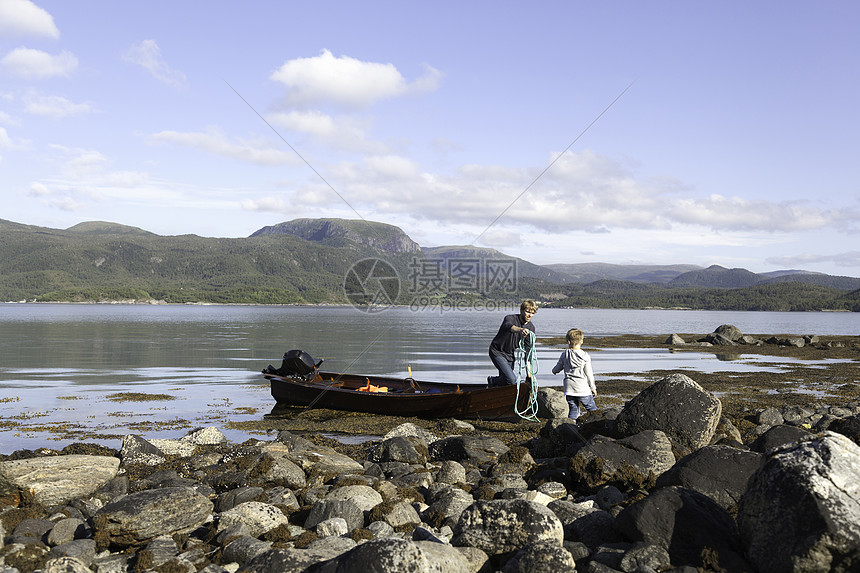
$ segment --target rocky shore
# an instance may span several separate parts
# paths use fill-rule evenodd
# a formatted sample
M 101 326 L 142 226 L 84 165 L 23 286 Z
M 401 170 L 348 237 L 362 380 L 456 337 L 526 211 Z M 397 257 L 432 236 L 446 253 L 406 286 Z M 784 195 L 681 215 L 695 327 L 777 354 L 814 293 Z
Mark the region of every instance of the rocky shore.
M 0 457 L 0 572 L 284 572 L 503 572 L 584 571 L 588 572 L 797 571 L 857 571 L 860 560 L 860 400 L 813 406 L 794 403 L 747 410 L 742 423 L 727 416 L 721 399 L 685 374 L 671 373 L 648 385 L 619 407 L 600 410 L 576 424 L 566 418 L 561 394 L 552 389 L 541 390 L 541 422 L 522 426 L 511 440 L 463 421 L 447 420 L 429 429 L 403 422 L 378 440 L 341 447 L 312 433 L 280 431 L 274 439 L 231 444 L 217 428 L 201 428 L 174 439 L 146 440 L 136 435 L 126 435 L 120 450 L 78 443 L 59 450 L 24 450 Z

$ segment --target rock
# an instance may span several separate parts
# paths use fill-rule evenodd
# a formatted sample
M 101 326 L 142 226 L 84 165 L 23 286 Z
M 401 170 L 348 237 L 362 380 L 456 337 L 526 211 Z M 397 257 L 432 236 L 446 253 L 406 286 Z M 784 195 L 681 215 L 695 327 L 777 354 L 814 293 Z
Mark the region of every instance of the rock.
M 550 388 L 539 388 L 537 394 L 537 405 L 538 403 L 537 417 L 543 419 L 567 418 L 569 413 L 569 405 L 563 393 L 557 390 Z
M 338 518 L 331 518 L 318 523 L 315 527 L 315 530 L 318 536 L 322 537 L 346 535 L 349 531 L 348 525 L 345 519 L 337 517 Z
M 157 447 L 140 436 L 129 434 L 124 437 L 120 452 L 120 458 L 123 464 L 128 465 L 138 465 L 155 466 L 165 461 L 166 455 Z
M 148 442 L 160 450 L 164 455 L 169 456 L 190 457 L 197 446 L 195 444 L 177 439 L 149 439 Z
M 680 335 L 676 334 L 671 334 L 664 343 L 670 345 L 683 345 L 687 343 Z
M 705 549 L 709 550 L 714 561 L 708 564 L 712 567 L 718 566 L 727 571 L 751 571 L 752 567 L 744 560 L 735 522 L 728 513 L 707 496 L 689 489 L 672 486 L 652 491 L 648 496 L 622 510 L 616 518 L 616 528 L 631 542 L 643 542 L 659 546 L 669 552 L 673 565 L 687 565 L 702 566 Z
M 649 569 L 652 571 L 664 571 L 670 569 L 671 565 L 670 560 L 670 556 L 666 549 L 657 545 L 645 543 L 637 543 L 632 547 L 625 551 L 619 563 L 621 571 L 631 572 L 636 571 L 643 573 Z
M 496 438 L 488 436 L 452 436 L 435 441 L 430 446 L 430 453 L 431 459 L 439 461 L 449 460 L 461 462 L 468 461 L 476 465 L 497 461 L 500 456 L 509 450 L 508 446 Z
M 860 482 L 856 479 L 860 472 L 860 447 L 841 434 L 826 432 L 770 451 L 765 462 L 754 476 L 738 507 L 738 524 L 747 555 L 761 573 L 784 571 L 855 571 L 860 563 Z
M 786 405 L 781 408 L 780 412 L 786 424 L 797 426 L 801 425 L 805 423 L 810 423 L 810 417 L 814 415 L 815 411 L 807 407 L 799 405 Z
M 472 495 L 458 488 L 452 488 L 431 503 L 429 507 L 425 512 L 425 520 L 432 525 L 439 527 L 443 525 L 447 525 L 453 529 L 456 525 L 463 511 L 475 501 Z
M 615 517 L 607 511 L 599 509 L 588 503 L 577 503 L 566 500 L 557 500 L 550 503 L 548 507 L 559 519 L 563 525 L 564 537 L 565 541 L 572 541 L 581 542 L 589 548 L 593 548 L 607 542 L 615 542 L 621 539 L 615 529 Z
M 775 426 L 783 424 L 784 422 L 782 415 L 776 407 L 768 407 L 761 411 L 756 416 L 756 423 L 760 425 Z
M 711 442 L 712 444 L 729 443 L 739 446 L 743 446 L 743 438 L 738 430 L 731 421 L 730 419 L 722 415 L 718 424 Z
M 684 457 L 657 479 L 656 487 L 679 486 L 699 492 L 709 497 L 727 510 L 736 506 L 747 487 L 747 482 L 759 467 L 764 457 L 760 453 L 736 449 L 732 447 L 715 445 L 702 448 Z
M 283 444 L 274 443 L 263 447 L 262 452 L 248 478 L 253 484 L 276 485 L 299 490 L 307 485 L 305 470 L 291 459 L 292 455 Z
M 5 480 L 22 490 L 30 490 L 36 501 L 45 506 L 61 504 L 77 498 L 88 496 L 117 475 L 120 460 L 114 457 L 83 455 L 61 455 L 0 462 L 0 479 Z
M 609 511 L 613 507 L 627 501 L 628 496 L 622 492 L 615 486 L 609 485 L 601 488 L 596 493 L 594 497 L 597 504 L 603 511 Z
M 218 531 L 223 530 L 235 524 L 241 523 L 248 527 L 249 533 L 252 537 L 259 537 L 277 527 L 289 523 L 288 518 L 276 507 L 267 503 L 253 501 L 249 501 L 240 504 L 229 510 L 220 514 L 218 522 Z
M 295 442 L 287 457 L 307 474 L 314 472 L 322 474 L 363 473 L 364 469 L 363 465 L 342 454 L 325 446 L 318 446 L 306 440 L 299 438 L 300 441 Z M 294 444 L 301 444 L 302 448 L 297 448 Z
M 544 571 L 552 572 L 574 571 L 575 563 L 571 554 L 561 545 L 553 541 L 537 541 L 522 548 L 502 567 L 502 573 L 532 573 Z
M 771 449 L 795 442 L 809 435 L 809 432 L 798 427 L 785 425 L 777 425 L 772 427 L 758 437 L 750 446 L 751 450 L 761 453 L 766 453 Z
M 295 548 L 283 549 L 272 549 L 257 556 L 241 568 L 241 573 L 270 573 L 303 572 L 310 567 L 327 561 L 338 556 L 330 550 L 319 546 L 316 550 Z M 373 570 L 369 569 L 363 573 L 369 573 Z
M 741 339 L 743 335 L 742 331 L 735 326 L 727 324 L 723 324 L 718 327 L 713 332 L 726 338 L 732 342 L 736 342 Z
M 386 439 L 394 437 L 415 437 L 423 440 L 425 444 L 429 444 L 435 441 L 439 438 L 427 430 L 411 423 L 404 423 L 394 428 L 383 437 Z
M 466 471 L 462 464 L 458 462 L 449 460 L 444 460 L 438 472 L 435 477 L 436 483 L 456 484 L 461 483 L 465 483 L 466 479 Z
M 537 487 L 537 491 L 546 495 L 553 499 L 559 499 L 564 498 L 567 494 L 567 488 L 561 483 L 553 481 L 545 482 Z
M 860 443 L 860 415 L 854 414 L 856 415 L 850 415 L 840 419 L 835 420 L 829 425 L 827 429 L 841 434 L 847 437 L 856 443 Z
M 370 487 L 361 485 L 339 487 L 333 490 L 322 499 L 313 504 L 304 525 L 308 529 L 312 529 L 319 523 L 333 517 L 341 517 L 346 520 L 349 530 L 363 528 L 365 524 L 365 517 L 368 512 L 379 504 L 383 502 L 382 496 Z
M 327 563 L 318 570 L 333 573 L 423 573 L 430 572 L 471 573 L 471 566 L 465 556 L 455 548 L 450 545 L 426 541 L 415 541 L 392 538 L 387 538 L 368 541 L 335 558 L 332 563 Z M 280 569 L 281 572 L 289 569 Z
M 163 488 L 132 493 L 111 502 L 98 511 L 94 518 L 96 538 L 100 546 L 111 543 L 122 546 L 140 545 L 160 535 L 180 533 L 186 533 L 195 529 L 207 519 L 213 509 L 213 503 L 203 496 L 190 488 Z
M 539 541 L 552 541 L 560 546 L 564 538 L 563 526 L 558 517 L 547 507 L 537 503 L 523 500 L 492 500 L 490 501 L 478 501 L 463 511 L 454 531 L 453 545 L 477 547 L 489 555 L 494 556 L 512 553 L 531 543 Z
M 225 512 L 242 503 L 249 501 L 259 501 L 264 497 L 265 491 L 262 487 L 241 487 L 223 493 L 217 497 L 215 504 L 215 509 L 219 512 Z
M 715 432 L 721 416 L 722 407 L 720 401 L 684 374 L 672 374 L 643 390 L 626 404 L 615 420 L 616 431 L 622 436 L 630 436 L 646 430 L 661 430 L 674 440 L 693 450 L 709 444 Z
M 227 438 L 217 427 L 206 427 L 204 428 L 199 428 L 191 431 L 179 440 L 187 442 L 197 445 L 217 445 L 227 443 Z
M 77 538 L 82 538 L 88 533 L 87 528 L 83 520 L 76 518 L 65 518 L 58 521 L 54 524 L 49 533 L 47 539 L 48 545 L 53 547 L 59 545 L 72 541 Z
M 370 511 L 369 518 L 374 521 L 384 521 L 396 529 L 410 526 L 414 527 L 421 523 L 421 519 L 412 504 L 406 501 L 397 501 L 393 502 L 384 502 L 379 504 Z
M 401 462 L 409 464 L 426 464 L 429 453 L 427 444 L 422 439 L 414 437 L 395 436 L 384 440 L 369 447 L 367 451 L 367 456 L 369 460 L 377 463 L 392 462 Z
M 737 344 L 734 341 L 727 337 L 721 334 L 717 333 L 710 333 L 701 338 L 696 341 L 702 343 L 706 343 L 713 346 L 733 346 Z
M 576 486 L 592 492 L 607 484 L 614 485 L 621 488 L 637 488 L 642 487 L 673 466 L 675 462 L 672 446 L 665 433 L 655 430 L 647 430 L 629 437 L 617 440 L 599 435 L 594 436 L 587 447 L 582 447 L 570 461 L 569 469 L 571 482 Z
M 47 560 L 45 564 L 44 568 L 42 569 L 43 573 L 92 573 L 92 570 L 81 560 L 71 556 L 63 556 Z
M 272 548 L 271 542 L 261 540 L 251 536 L 242 536 L 233 540 L 224 547 L 223 554 L 223 559 L 227 562 L 233 562 L 241 564 L 245 564 Z
M 9 542 L 12 543 L 20 543 L 24 544 L 37 542 L 41 542 L 46 535 L 54 526 L 54 522 L 46 519 L 30 518 L 25 518 L 18 523 L 13 530 Z

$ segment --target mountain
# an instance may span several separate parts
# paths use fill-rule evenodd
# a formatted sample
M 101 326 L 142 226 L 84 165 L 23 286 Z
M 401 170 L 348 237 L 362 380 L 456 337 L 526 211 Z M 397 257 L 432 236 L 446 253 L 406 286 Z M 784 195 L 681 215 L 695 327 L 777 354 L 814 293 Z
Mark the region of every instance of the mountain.
M 680 275 L 671 280 L 668 284 L 672 286 L 690 286 L 720 288 L 739 288 L 752 286 L 762 282 L 762 277 L 750 271 L 740 268 L 728 269 L 718 265 L 713 265 L 705 269 L 692 271 Z
M 84 222 L 68 228 L 67 231 L 78 233 L 95 234 L 130 235 L 147 235 L 154 236 L 154 233 L 136 227 L 101 221 L 94 221 L 90 222 Z
M 267 233 L 247 238 L 206 238 L 193 235 L 161 236 L 131 227 L 102 222 L 78 225 L 68 230 L 22 225 L 0 220 L 0 300 L 59 300 L 82 301 L 94 300 L 153 299 L 171 302 L 284 303 L 346 303 L 343 278 L 357 261 L 380 256 L 380 252 L 363 242 L 341 237 L 336 246 L 320 241 L 309 241 L 292 234 Z M 401 273 L 407 268 L 406 254 L 384 256 Z
M 328 219 L 308 219 L 304 218 L 265 227 L 253 233 L 250 237 L 257 237 L 269 235 L 293 235 L 303 239 L 334 247 L 339 247 L 352 243 L 363 245 L 383 253 L 398 254 L 415 254 L 421 252 L 421 247 L 398 227 L 387 224 L 362 220 Z
M 682 264 L 670 265 L 622 265 L 602 263 L 579 263 L 575 264 L 551 264 L 543 266 L 565 275 L 569 278 L 564 282 L 587 283 L 605 279 L 649 283 L 666 283 L 684 273 L 701 269 L 699 266 Z
M 843 291 L 848 291 L 860 289 L 860 278 L 827 275 L 827 274 L 793 270 L 774 271 L 767 273 L 757 274 L 741 268 L 728 269 L 717 265 L 713 265 L 705 269 L 685 273 L 671 280 L 668 284 L 675 287 L 730 288 L 741 288 L 759 285 L 769 285 L 785 283 L 798 283 L 831 288 Z

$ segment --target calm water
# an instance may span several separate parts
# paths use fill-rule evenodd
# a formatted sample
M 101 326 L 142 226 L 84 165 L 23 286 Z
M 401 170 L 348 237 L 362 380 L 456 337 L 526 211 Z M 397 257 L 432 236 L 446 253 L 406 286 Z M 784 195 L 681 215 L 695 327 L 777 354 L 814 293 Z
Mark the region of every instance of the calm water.
M 164 430 L 159 423 L 186 419 L 193 427 L 260 418 L 271 410 L 272 400 L 259 372 L 269 363 L 279 365 L 284 351 L 298 347 L 325 361 L 325 369 L 405 376 L 410 366 L 415 377 L 449 382 L 480 381 L 493 372 L 486 349 L 506 311 L 413 311 L 403 308 L 369 314 L 351 308 L 222 306 L 70 305 L 0 304 L 0 454 L 23 448 L 45 447 L 58 448 L 81 439 L 83 431 L 97 431 L 106 438 L 95 440 L 117 448 L 120 436 L 133 432 L 148 437 L 180 437 L 186 430 Z M 632 310 L 544 310 L 534 318 L 539 336 L 561 335 L 575 325 L 589 337 L 625 334 L 709 333 L 721 324 L 732 324 L 750 334 L 790 334 L 857 335 L 860 331 L 860 313 L 782 313 Z M 667 350 L 611 350 L 592 353 L 598 381 L 607 373 L 635 373 L 657 368 L 708 371 L 758 369 L 752 356 L 737 357 L 743 362 L 719 360 L 707 353 L 672 353 Z M 560 381 L 550 373 L 560 349 L 539 346 L 540 384 L 555 385 Z M 121 392 L 165 393 L 177 399 L 143 403 L 111 400 L 111 395 Z M 224 431 L 232 441 L 245 439 L 240 432 Z

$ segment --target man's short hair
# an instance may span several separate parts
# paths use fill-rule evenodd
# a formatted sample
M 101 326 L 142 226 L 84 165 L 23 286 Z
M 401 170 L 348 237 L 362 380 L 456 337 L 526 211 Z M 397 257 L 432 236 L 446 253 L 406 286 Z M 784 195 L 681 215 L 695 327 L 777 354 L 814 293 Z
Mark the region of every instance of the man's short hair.
M 521 304 L 520 308 L 520 312 L 523 313 L 527 311 L 534 313 L 536 313 L 538 309 L 537 305 L 535 301 L 531 299 L 525 299 Z

